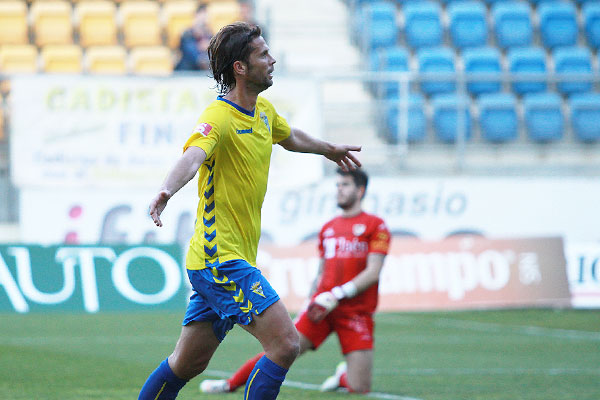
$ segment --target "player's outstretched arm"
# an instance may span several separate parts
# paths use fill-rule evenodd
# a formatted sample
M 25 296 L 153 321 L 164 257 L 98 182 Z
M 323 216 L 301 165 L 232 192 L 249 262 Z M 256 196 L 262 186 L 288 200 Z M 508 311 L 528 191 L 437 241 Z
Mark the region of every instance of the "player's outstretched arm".
M 360 162 L 353 153 L 361 151 L 361 146 L 336 144 L 324 141 L 311 136 L 299 129 L 295 128 L 291 128 L 291 133 L 289 137 L 278 143 L 287 150 L 297 152 L 320 154 L 336 163 L 345 171 L 355 169 L 361 166 Z
M 206 158 L 206 153 L 199 147 L 192 146 L 186 149 L 181 157 L 169 172 L 158 193 L 151 202 L 149 208 L 149 213 L 155 224 L 161 228 L 162 223 L 160 216 L 170 198 L 188 182 L 192 179 Z

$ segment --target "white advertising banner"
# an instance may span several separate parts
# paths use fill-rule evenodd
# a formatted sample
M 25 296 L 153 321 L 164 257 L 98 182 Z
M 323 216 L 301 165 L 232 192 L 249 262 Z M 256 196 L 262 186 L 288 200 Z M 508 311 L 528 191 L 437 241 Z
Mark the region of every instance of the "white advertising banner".
M 566 243 L 565 248 L 565 253 L 567 260 L 567 273 L 569 281 L 569 286 L 572 297 L 572 303 L 574 307 L 583 308 L 600 308 L 600 242 L 590 243 Z
M 488 238 L 536 237 L 553 236 L 562 237 L 570 243 L 583 242 L 600 242 L 598 205 L 600 201 L 600 181 L 580 178 L 562 179 L 455 178 L 441 179 L 425 178 L 413 179 L 372 177 L 364 203 L 365 209 L 382 217 L 396 236 L 412 236 L 427 240 L 439 240 L 461 232 L 477 233 Z M 76 234 L 79 243 L 115 242 L 133 244 L 146 240 L 155 240 L 163 244 L 189 238 L 195 218 L 197 202 L 196 183 L 192 182 L 173 197 L 164 213 L 165 226 L 159 229 L 154 226 L 147 215 L 148 204 L 155 194 L 155 189 L 77 189 L 23 188 L 20 193 L 20 217 L 21 239 L 26 242 L 47 244 L 62 243 L 69 234 Z M 337 214 L 334 178 L 328 178 L 315 185 L 298 185 L 290 188 L 280 187 L 271 182 L 263 207 L 262 231 L 264 240 L 280 245 L 294 245 L 315 236 L 323 223 Z M 162 181 L 162 176 L 156 178 L 155 187 Z
M 137 77 L 41 76 L 17 77 L 11 81 L 11 166 L 13 182 L 19 187 L 85 188 L 136 187 L 156 187 L 168 169 L 179 156 L 183 145 L 193 130 L 203 109 L 216 98 L 213 80 L 204 76 L 159 78 Z M 301 127 L 315 136 L 321 136 L 318 115 L 318 94 L 315 85 L 309 81 L 282 78 L 263 95 L 275 104 L 278 111 L 293 126 Z M 275 146 L 272 179 L 284 182 L 286 172 L 303 167 L 302 182 L 313 182 L 322 176 L 322 163 L 318 157 L 305 157 L 280 150 Z

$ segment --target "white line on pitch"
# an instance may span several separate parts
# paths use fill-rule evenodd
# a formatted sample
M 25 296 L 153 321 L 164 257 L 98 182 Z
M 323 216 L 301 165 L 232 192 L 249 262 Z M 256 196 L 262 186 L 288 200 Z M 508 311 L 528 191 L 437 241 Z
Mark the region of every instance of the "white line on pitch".
M 416 398 L 396 395 L 394 394 L 374 392 L 370 392 L 364 396 L 378 399 L 397 400 L 423 400 Z M 290 379 L 286 379 L 283 384 L 283 386 L 291 387 L 304 390 L 312 390 L 316 391 L 320 390 L 320 385 L 313 384 L 289 380 Z M 206 375 L 213 376 L 223 378 L 229 378 L 231 375 L 231 373 L 223 371 L 215 370 L 205 370 L 202 375 Z
M 511 332 L 521 334 L 536 336 L 552 337 L 556 338 L 578 340 L 600 341 L 600 332 L 581 331 L 530 326 L 520 326 L 506 325 L 488 322 L 480 322 L 463 320 L 446 318 L 437 318 L 436 325 L 440 326 L 487 332 Z

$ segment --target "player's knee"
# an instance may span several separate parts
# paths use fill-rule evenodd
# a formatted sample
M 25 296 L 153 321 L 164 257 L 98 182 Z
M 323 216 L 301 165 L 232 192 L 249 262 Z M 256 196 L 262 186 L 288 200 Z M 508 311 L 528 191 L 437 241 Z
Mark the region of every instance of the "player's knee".
M 281 335 L 277 346 L 276 352 L 278 353 L 278 357 L 287 364 L 291 364 L 296 358 L 299 354 L 300 350 L 300 342 L 299 337 L 297 331 L 294 330 Z
M 169 364 L 174 374 L 178 377 L 182 379 L 188 380 L 193 378 L 202 373 L 206 369 L 208 365 L 209 359 L 204 358 L 188 359 L 185 360 L 176 353 L 172 353 L 169 357 Z

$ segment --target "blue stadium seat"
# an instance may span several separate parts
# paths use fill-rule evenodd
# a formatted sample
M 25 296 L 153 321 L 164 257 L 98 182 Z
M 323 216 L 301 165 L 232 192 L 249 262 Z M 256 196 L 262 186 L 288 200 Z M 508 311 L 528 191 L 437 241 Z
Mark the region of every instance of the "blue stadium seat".
M 567 74 L 562 80 L 559 76 L 559 81 L 556 88 L 562 93 L 568 95 L 573 93 L 590 91 L 592 87 L 591 76 L 592 69 L 591 60 L 591 53 L 588 48 L 580 47 L 562 47 L 554 50 L 553 55 L 556 74 L 566 74 L 570 73 L 582 75 L 590 74 L 590 80 L 568 82 L 569 78 Z
M 497 48 L 487 47 L 481 48 L 469 48 L 464 50 L 463 55 L 463 59 L 464 69 L 467 74 L 468 83 L 467 84 L 467 89 L 471 94 L 476 95 L 483 93 L 496 92 L 500 91 L 501 87 L 500 79 L 495 80 L 483 80 L 479 81 L 475 80 L 471 81 L 468 73 L 501 73 L 500 53 Z
M 410 94 L 408 102 L 407 140 L 412 143 L 419 142 L 424 140 L 426 133 L 426 119 L 424 111 L 424 99 L 422 95 L 418 94 Z M 388 99 L 386 106 L 385 122 L 389 140 L 392 143 L 397 143 L 399 139 L 398 125 L 402 110 L 398 107 L 403 107 L 398 96 Z
M 379 54 L 379 71 L 408 71 L 408 65 L 409 55 L 405 48 L 395 46 L 393 47 L 380 49 Z M 399 84 L 396 82 L 385 82 L 381 87 L 383 91 L 383 95 L 386 97 L 397 96 L 399 91 Z
M 545 91 L 547 87 L 546 80 L 547 69 L 545 52 L 540 48 L 532 47 L 526 48 L 516 48 L 509 50 L 507 56 L 509 71 L 512 73 L 521 73 L 534 74 L 533 78 L 539 77 L 544 79 L 536 80 L 515 80 L 512 85 L 512 90 L 519 95 L 527 93 L 538 92 Z
M 460 131 L 465 134 L 465 141 L 471 138 L 471 114 L 468 97 L 455 94 L 444 94 L 432 98 L 433 118 L 433 125 L 437 138 L 444 143 L 452 143 L 456 141 Z M 462 117 L 460 118 L 459 108 L 462 112 Z
M 482 94 L 478 99 L 479 111 L 479 119 L 482 137 L 486 140 L 495 143 L 511 141 L 517 139 L 518 123 L 516 108 L 516 99 L 513 94 L 505 93 Z
M 538 10 L 540 25 L 540 33 L 542 41 L 545 47 L 552 48 L 559 46 L 572 46 L 576 44 L 578 32 L 578 28 L 576 18 L 576 11 L 575 7 L 572 3 L 564 2 L 552 2 L 550 3 L 543 3 L 539 5 Z
M 506 2 L 498 2 L 493 5 L 492 12 L 493 19 L 495 24 L 494 28 L 497 44 L 502 48 L 507 48 L 519 46 L 521 47 L 531 45 L 533 36 L 533 31 L 531 19 L 531 10 L 526 2 L 508 1 Z
M 586 93 L 582 94 L 576 94 L 570 97 L 571 122 L 575 137 L 579 140 L 586 142 L 596 141 L 600 140 L 600 93 Z
M 596 49 L 600 48 L 600 3 L 594 3 L 590 2 L 585 4 L 582 8 L 582 12 L 585 29 L 586 36 L 588 45 L 589 45 Z
M 525 124 L 527 128 L 529 138 L 534 141 L 539 142 L 547 142 L 561 140 L 564 127 L 564 119 L 561 107 L 561 99 L 557 93 L 534 93 L 526 95 L 523 99 L 524 115 Z
M 449 47 L 437 47 L 435 48 L 423 48 L 418 51 L 417 56 L 419 67 L 419 72 L 426 73 L 455 73 L 454 53 Z M 437 79 L 435 80 L 421 82 L 421 90 L 428 95 L 447 92 L 451 92 L 455 90 L 454 78 L 444 81 Z
M 397 40 L 398 30 L 396 19 L 396 8 L 394 4 L 387 2 L 378 2 L 376 3 L 368 3 L 363 6 L 361 11 L 362 21 L 361 29 L 362 33 L 361 47 L 365 50 L 370 51 L 377 48 L 391 46 L 395 45 Z
M 459 2 L 453 2 L 448 5 L 447 9 L 449 17 L 449 30 L 451 40 L 454 46 L 459 48 L 472 47 L 477 47 L 486 45 L 488 33 L 488 28 L 486 20 L 486 13 L 485 6 L 481 3 L 473 1 L 461 1 Z
M 443 31 L 440 19 L 441 9 L 438 3 L 427 1 L 421 2 L 410 2 L 405 5 L 403 9 L 405 21 L 405 35 L 407 43 L 413 48 L 418 48 L 426 46 L 437 46 L 442 44 L 443 35 Z

